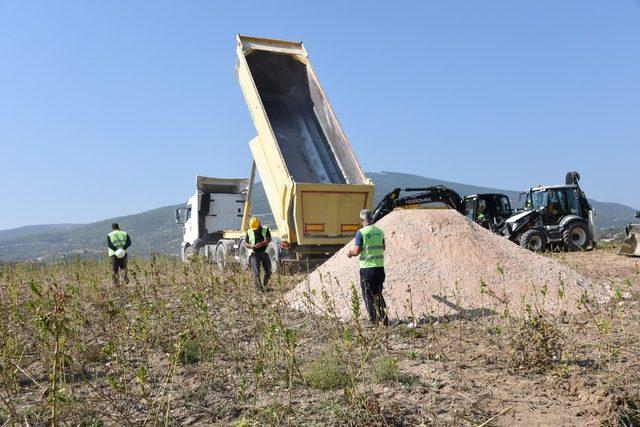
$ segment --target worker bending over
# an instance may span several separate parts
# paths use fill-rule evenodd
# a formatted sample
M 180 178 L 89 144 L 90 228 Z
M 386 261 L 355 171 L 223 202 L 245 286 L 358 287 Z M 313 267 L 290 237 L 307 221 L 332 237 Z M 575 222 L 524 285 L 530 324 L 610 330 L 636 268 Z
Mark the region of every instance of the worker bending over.
M 271 241 L 271 236 L 269 228 L 261 225 L 260 220 L 256 217 L 252 217 L 249 223 L 249 228 L 247 231 L 247 238 L 243 245 L 252 252 L 249 258 L 254 277 L 254 284 L 259 291 L 263 291 L 267 289 L 268 283 L 271 273 L 271 263 L 269 255 L 265 252 Z M 260 272 L 261 268 L 264 269 L 264 279 L 261 284 Z
M 371 224 L 372 220 L 372 210 L 365 209 L 360 212 L 361 228 L 356 234 L 355 241 L 355 248 L 349 251 L 346 255 L 350 258 L 360 255 L 360 283 L 362 294 L 371 322 L 381 324 L 388 325 L 388 320 L 386 312 L 386 305 L 382 294 L 385 277 L 384 262 L 384 257 L 385 243 L 383 230 Z
M 128 233 L 120 230 L 118 223 L 112 223 L 112 231 L 108 234 L 107 239 L 108 252 L 112 273 L 112 280 L 115 285 L 119 285 L 119 271 L 124 271 L 124 282 L 129 283 L 127 272 L 127 268 L 128 256 L 126 251 L 131 244 L 131 240 Z

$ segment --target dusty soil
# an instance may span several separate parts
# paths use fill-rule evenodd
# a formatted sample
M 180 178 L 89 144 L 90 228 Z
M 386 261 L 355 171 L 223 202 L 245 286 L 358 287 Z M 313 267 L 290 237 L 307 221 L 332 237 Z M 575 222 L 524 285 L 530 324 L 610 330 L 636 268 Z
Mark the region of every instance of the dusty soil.
M 581 311 L 570 321 L 561 322 L 558 326 L 564 338 L 566 361 L 541 371 L 505 367 L 504 359 L 512 349 L 488 329 L 479 328 L 483 321 L 453 323 L 459 343 L 448 348 L 454 355 L 450 363 L 439 364 L 427 361 L 404 361 L 405 370 L 435 383 L 441 411 L 445 401 L 450 405 L 447 410 L 460 413 L 459 422 L 465 421 L 465 413 L 493 415 L 500 414 L 490 425 L 544 425 L 639 425 L 640 419 L 620 416 L 621 412 L 626 414 L 630 404 L 635 408 L 635 417 L 640 416 L 640 350 L 639 309 L 640 259 L 621 257 L 612 250 L 599 250 L 591 252 L 546 254 L 547 258 L 556 260 L 575 269 L 594 282 L 607 283 L 614 289 L 620 290 L 620 298 L 589 314 Z M 397 352 L 410 350 L 407 343 L 394 340 Z M 418 398 L 414 402 L 424 405 L 433 404 Z M 610 319 L 610 323 L 604 328 L 605 319 Z
M 169 260 L 131 261 L 132 284 L 119 290 L 109 287 L 108 266 L 80 263 L 43 268 L 38 266 L 0 267 L 0 424 L 51 424 L 51 334 L 38 319 L 58 319 L 54 313 L 64 313 L 69 330 L 64 342 L 64 378 L 56 418 L 63 425 L 471 425 L 637 425 L 640 420 L 640 260 L 616 256 L 610 249 L 589 252 L 544 255 L 544 260 L 572 268 L 593 283 L 607 283 L 615 297 L 602 306 L 587 300 L 571 315 L 561 317 L 538 313 L 528 317 L 499 314 L 468 319 L 452 307 L 453 316 L 432 318 L 413 329 L 402 323 L 387 329 L 376 329 L 354 320 L 342 322 L 325 314 L 318 316 L 286 308 L 282 297 L 303 278 L 276 275 L 271 292 L 256 296 L 249 276 L 243 273 L 219 275 L 214 267 L 196 263 L 184 266 Z M 312 382 L 309 372 L 331 381 L 331 364 L 313 365 L 333 357 L 350 380 L 323 388 Z M 45 288 L 53 280 L 58 293 L 49 304 Z M 42 287 L 41 297 L 35 297 L 29 286 Z M 525 355 L 546 357 L 527 359 Z
M 579 273 L 554 259 L 530 252 L 479 226 L 453 210 L 433 209 L 429 210 L 397 210 L 384 218 L 376 225 L 384 230 L 386 243 L 385 264 L 386 277 L 384 294 L 391 319 L 419 319 L 463 315 L 470 318 L 512 310 L 519 312 L 528 304 L 555 314 L 575 311 L 575 302 L 585 290 L 600 302 L 604 302 L 610 294 L 599 281 L 590 281 Z M 343 319 L 348 319 L 352 313 L 351 284 L 355 284 L 359 292 L 358 258 L 348 259 L 346 253 L 354 247 L 352 241 L 285 296 L 294 308 L 318 313 L 330 309 Z M 540 289 L 546 289 L 546 295 L 541 295 Z

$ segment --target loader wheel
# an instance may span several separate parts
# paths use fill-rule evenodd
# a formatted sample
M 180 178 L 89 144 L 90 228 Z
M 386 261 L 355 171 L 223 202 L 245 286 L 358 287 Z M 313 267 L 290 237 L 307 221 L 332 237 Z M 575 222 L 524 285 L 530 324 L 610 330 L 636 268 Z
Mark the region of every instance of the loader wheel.
M 520 245 L 525 248 L 534 252 L 543 252 L 546 248 L 546 239 L 544 235 L 540 230 L 533 229 L 527 231 L 523 233 L 520 239 Z
M 227 252 L 225 246 L 221 244 L 217 246 L 216 251 L 216 264 L 220 272 L 224 272 L 226 267 L 227 261 Z
M 586 249 L 590 242 L 589 233 L 586 225 L 580 222 L 574 222 L 569 224 L 562 234 L 564 247 L 571 252 Z

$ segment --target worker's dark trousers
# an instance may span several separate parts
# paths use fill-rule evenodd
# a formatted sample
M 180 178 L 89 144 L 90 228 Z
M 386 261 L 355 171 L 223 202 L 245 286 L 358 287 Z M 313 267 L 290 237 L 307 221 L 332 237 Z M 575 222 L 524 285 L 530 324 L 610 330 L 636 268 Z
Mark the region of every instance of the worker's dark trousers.
M 126 255 L 122 258 L 118 258 L 114 255 L 109 257 L 112 273 L 112 280 L 114 284 L 119 284 L 119 272 L 121 269 L 124 273 L 124 279 L 125 283 L 129 283 L 127 272 L 128 255 Z
M 388 326 L 388 320 L 386 312 L 386 304 L 382 294 L 385 277 L 384 267 L 374 267 L 370 268 L 360 268 L 360 284 L 363 297 L 371 323 L 381 323 Z
M 254 285 L 259 291 L 263 291 L 267 289 L 268 283 L 271 273 L 271 262 L 269 256 L 266 252 L 254 252 L 250 257 L 250 263 L 253 271 L 254 279 Z M 265 272 L 264 275 L 264 279 L 261 285 L 260 275 L 261 265 Z

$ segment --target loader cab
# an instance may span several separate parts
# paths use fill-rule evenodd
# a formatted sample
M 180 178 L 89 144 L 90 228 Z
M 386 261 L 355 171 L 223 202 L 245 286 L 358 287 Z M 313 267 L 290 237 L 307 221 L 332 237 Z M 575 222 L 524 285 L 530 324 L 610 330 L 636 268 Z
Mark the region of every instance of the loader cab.
M 525 199 L 523 206 L 523 211 L 540 211 L 544 225 L 558 225 L 567 215 L 573 215 L 584 218 L 588 218 L 588 213 L 589 207 L 588 203 L 577 186 L 565 186 L 536 187 L 531 189 L 524 193 Z
M 512 215 L 512 210 L 509 199 L 506 195 L 498 193 L 489 193 L 485 194 L 477 194 L 464 197 L 465 207 L 465 215 L 470 219 L 488 228 L 494 226 L 499 227 L 508 218 Z

